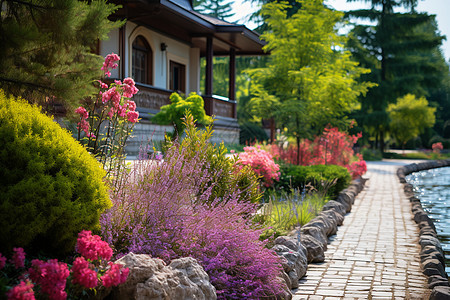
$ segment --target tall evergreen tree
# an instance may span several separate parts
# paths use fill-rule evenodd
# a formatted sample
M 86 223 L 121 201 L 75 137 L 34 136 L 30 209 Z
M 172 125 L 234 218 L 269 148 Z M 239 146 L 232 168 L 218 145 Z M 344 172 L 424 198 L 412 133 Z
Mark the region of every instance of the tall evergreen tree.
M 120 26 L 120 22 L 110 22 L 107 17 L 117 9 L 116 5 L 107 4 L 105 0 L 93 0 L 88 2 L 73 0 L 2 0 L 0 4 L 1 13 L 0 20 L 0 88 L 11 94 L 24 97 L 29 101 L 45 105 L 49 98 L 56 98 L 58 102 L 69 106 L 73 105 L 94 91 L 92 81 L 100 77 L 101 57 L 92 53 L 99 39 L 106 39 L 108 33 L 114 28 Z
M 419 97 L 428 95 L 428 88 L 437 82 L 433 75 L 439 66 L 433 63 L 433 59 L 430 53 L 436 50 L 444 37 L 438 35 L 435 30 L 424 30 L 434 21 L 434 17 L 425 13 L 418 13 L 414 11 L 418 0 L 360 0 L 371 4 L 371 9 L 358 10 L 347 12 L 348 16 L 375 22 L 375 25 L 356 25 L 352 33 L 347 46 L 353 55 L 363 66 L 372 70 L 371 74 L 365 75 L 363 79 L 378 83 L 377 87 L 370 90 L 366 96 L 361 98 L 361 109 L 356 117 L 360 126 L 363 126 L 366 130 L 376 141 L 381 151 L 385 149 L 385 136 L 389 129 L 389 118 L 386 110 L 389 104 L 394 102 L 398 98 L 410 92 Z M 409 12 L 403 13 L 395 12 L 395 9 L 409 9 Z M 347 0 L 353 2 L 358 0 Z
M 199 12 L 222 20 L 226 20 L 235 15 L 232 11 L 232 1 L 220 0 L 194 0 L 193 6 L 195 10 Z

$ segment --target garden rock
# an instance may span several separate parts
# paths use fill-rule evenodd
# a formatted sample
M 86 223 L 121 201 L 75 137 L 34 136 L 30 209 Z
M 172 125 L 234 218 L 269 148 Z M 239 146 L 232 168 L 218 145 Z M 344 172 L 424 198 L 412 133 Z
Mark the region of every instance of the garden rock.
M 302 235 L 301 238 L 301 244 L 303 244 L 307 250 L 307 257 L 308 263 L 311 262 L 322 262 L 325 260 L 323 244 L 313 237 L 309 235 Z
M 347 213 L 351 211 L 354 195 L 353 193 L 345 190 L 341 192 L 340 192 L 336 200 L 336 201 L 342 203 L 345 208 Z
M 328 211 L 322 211 L 320 214 L 320 216 L 322 216 L 330 222 L 332 226 L 332 229 L 330 233 L 328 236 L 336 234 L 337 230 L 338 222 L 339 220 L 342 225 L 343 219 L 343 216 L 334 211 L 330 211 L 332 210 Z
M 303 277 L 306 273 L 307 267 L 307 258 L 305 254 L 301 251 L 297 251 L 290 248 L 284 245 L 280 244 L 276 244 L 272 249 L 282 258 L 282 262 L 283 270 L 287 273 L 290 280 L 289 281 L 291 288 L 298 288 L 298 280 Z
M 437 286 L 449 286 L 449 282 L 448 279 L 438 275 L 433 275 L 428 277 L 428 288 L 432 289 Z
M 429 299 L 432 300 L 446 300 L 450 299 L 450 287 L 446 286 L 438 286 L 434 287 Z
M 149 255 L 129 253 L 116 262 L 122 264 L 130 269 L 129 276 L 126 282 L 118 287 L 114 293 L 112 298 L 117 299 L 217 299 L 215 289 L 209 281 L 208 275 L 195 259 L 189 257 L 173 260 L 168 266 L 160 259 L 150 257 Z
M 429 269 L 433 269 L 437 270 L 438 274 L 444 277 L 446 276 L 445 270 L 444 267 L 438 259 L 428 258 L 422 262 L 423 268 L 425 270 Z
M 425 246 L 420 253 L 420 257 L 422 262 L 426 260 L 427 259 L 431 258 L 439 260 L 440 262 L 443 266 L 445 265 L 445 261 L 444 257 L 441 252 L 438 251 L 436 247 L 432 246 Z
M 325 251 L 326 251 L 327 247 L 328 239 L 324 232 L 323 228 L 316 226 L 308 224 L 303 227 L 302 227 L 301 231 L 302 235 L 309 235 L 313 237 L 322 244 Z
M 346 210 L 343 204 L 334 200 L 329 200 L 323 207 L 323 211 L 333 210 L 339 214 L 343 216 L 345 216 L 346 212 Z
M 333 226 L 333 223 L 327 218 L 322 215 L 319 215 L 305 225 L 306 226 L 314 226 L 319 228 L 324 232 L 325 236 L 329 236 L 336 232 L 336 222 Z
M 435 247 L 443 256 L 443 251 L 440 243 L 438 239 L 434 237 L 430 236 L 420 236 L 419 241 L 420 246 L 421 244 L 422 249 L 427 246 L 431 246 Z

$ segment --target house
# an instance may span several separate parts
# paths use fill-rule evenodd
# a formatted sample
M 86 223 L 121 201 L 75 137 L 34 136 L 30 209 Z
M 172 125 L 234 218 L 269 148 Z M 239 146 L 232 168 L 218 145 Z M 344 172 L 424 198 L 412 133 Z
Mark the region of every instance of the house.
M 162 140 L 165 130 L 172 131 L 171 127 L 158 126 L 151 123 L 151 116 L 157 112 L 161 106 L 170 103 L 169 96 L 174 90 L 186 94 L 196 92 L 204 97 L 206 114 L 216 116 L 214 127 L 216 141 L 221 140 L 232 143 L 237 143 L 239 139 L 239 129 L 236 118 L 235 83 L 235 57 L 241 55 L 262 55 L 264 42 L 260 40 L 258 34 L 242 25 L 233 24 L 208 16 L 203 15 L 193 10 L 191 0 L 134 0 L 130 1 L 110 1 L 123 6 L 111 17 L 117 19 L 127 19 L 126 25 L 110 33 L 110 39 L 99 44 L 99 54 L 103 56 L 113 52 L 121 57 L 119 68 L 114 70 L 111 77 L 122 79 L 126 77 L 133 77 L 140 91 L 134 98 L 142 119 L 135 127 L 133 143 L 135 152 L 138 144 L 149 139 Z M 230 56 L 229 94 L 228 98 L 213 96 L 213 56 Z M 200 92 L 200 62 L 202 56 L 206 58 L 205 90 Z

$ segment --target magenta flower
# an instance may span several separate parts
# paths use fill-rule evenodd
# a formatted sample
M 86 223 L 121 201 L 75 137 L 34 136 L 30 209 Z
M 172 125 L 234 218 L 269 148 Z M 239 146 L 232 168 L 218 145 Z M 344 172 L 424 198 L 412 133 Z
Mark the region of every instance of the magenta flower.
M 22 281 L 17 285 L 12 288 L 7 294 L 8 300 L 35 300 L 34 292 L 33 289 L 34 285 L 29 281 L 27 280 L 26 282 Z
M 100 88 L 105 89 L 109 88 L 108 87 L 108 85 L 100 80 L 97 80 L 99 83 L 100 84 Z
M 85 120 L 81 120 L 81 121 L 77 123 L 77 129 L 80 130 L 84 131 L 87 134 L 85 135 L 89 135 L 89 131 L 90 127 L 89 123 Z
M 50 300 L 64 300 L 68 297 L 65 291 L 66 281 L 69 275 L 69 270 L 67 264 L 60 262 L 54 258 L 46 262 L 36 259 L 32 261 L 32 266 L 28 272 L 32 281 L 41 286 L 41 293 L 46 294 Z
M 0 270 L 4 268 L 6 264 L 7 258 L 5 257 L 0 253 Z
M 120 60 L 120 57 L 116 54 L 112 53 L 108 55 L 107 55 L 104 62 L 102 67 L 101 70 L 104 71 L 105 75 L 105 76 L 109 77 L 111 76 L 110 69 L 114 69 L 118 67 L 118 64 L 115 62 Z
M 78 253 L 79 253 L 86 258 L 92 260 L 96 260 L 100 258 L 105 260 L 109 260 L 112 256 L 113 252 L 107 243 L 101 240 L 101 238 L 97 235 L 92 235 L 91 231 L 84 230 L 79 233 L 76 248 Z
M 102 94 L 102 100 L 103 104 L 108 103 L 106 102 L 112 101 L 114 107 L 116 107 L 120 104 L 121 96 L 119 92 L 120 91 L 117 91 L 116 87 L 113 87 L 111 88 Z
M 110 262 L 109 265 L 110 267 L 101 278 L 103 284 L 106 288 L 119 285 L 125 282 L 127 278 L 129 273 L 129 269 L 127 268 L 123 268 L 123 266 L 119 264 L 115 264 Z
M 75 113 L 79 114 L 81 118 L 86 119 L 89 117 L 89 114 L 85 108 L 80 106 L 81 107 L 78 107 L 75 111 Z
M 131 100 L 127 100 L 127 106 L 130 111 L 135 111 L 136 109 L 136 104 L 135 102 Z
M 129 111 L 127 114 L 127 118 L 129 122 L 135 123 L 138 122 L 139 112 L 135 111 Z
M 73 264 L 72 271 L 73 278 L 72 281 L 74 284 L 78 284 L 86 288 L 94 288 L 98 285 L 98 280 L 97 273 L 93 270 L 89 268 L 89 262 L 87 261 L 82 257 L 77 257 Z
M 12 258 L 12 262 L 14 265 L 16 269 L 23 268 L 24 266 L 25 260 L 25 256 L 26 254 L 23 249 L 23 248 L 18 247 L 20 248 L 13 248 L 14 253 Z

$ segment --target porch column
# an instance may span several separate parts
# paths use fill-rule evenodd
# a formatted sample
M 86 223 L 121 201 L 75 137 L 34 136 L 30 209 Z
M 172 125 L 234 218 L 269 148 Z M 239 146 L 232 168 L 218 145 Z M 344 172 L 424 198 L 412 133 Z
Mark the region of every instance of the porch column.
M 235 88 L 236 79 L 235 81 L 236 75 L 236 51 L 233 47 L 230 49 L 229 76 L 229 93 L 228 98 L 231 100 L 236 100 L 236 86 Z
M 206 54 L 206 62 L 205 83 L 205 95 L 208 96 L 212 96 L 213 92 L 213 38 L 210 36 L 207 37 Z

